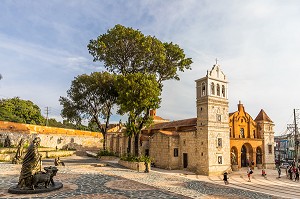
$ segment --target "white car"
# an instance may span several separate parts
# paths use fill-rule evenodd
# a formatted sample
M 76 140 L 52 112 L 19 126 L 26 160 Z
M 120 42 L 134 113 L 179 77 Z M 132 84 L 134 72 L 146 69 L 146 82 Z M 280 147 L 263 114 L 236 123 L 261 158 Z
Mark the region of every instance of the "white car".
M 288 167 L 289 166 L 291 165 L 287 162 L 283 162 L 280 166 L 280 168 L 284 168 L 284 169 Z

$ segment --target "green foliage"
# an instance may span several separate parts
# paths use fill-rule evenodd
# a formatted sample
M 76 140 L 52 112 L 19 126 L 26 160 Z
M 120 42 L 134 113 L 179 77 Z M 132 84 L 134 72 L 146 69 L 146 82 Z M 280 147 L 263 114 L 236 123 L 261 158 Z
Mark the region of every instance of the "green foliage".
M 151 158 L 148 156 L 144 156 L 144 155 L 139 157 L 131 155 L 132 154 L 129 154 L 122 156 L 120 159 L 124 161 L 135 162 L 142 162 L 151 163 Z
M 39 107 L 32 102 L 28 100 L 23 100 L 18 97 L 13 97 L 15 98 L 7 99 L 1 99 L 0 102 L 0 120 L 15 122 L 20 123 L 33 124 L 40 125 L 44 124 L 45 120 L 43 116 L 41 115 L 41 111 Z
M 111 152 L 107 150 L 100 150 L 97 154 L 98 157 L 105 156 L 115 156 L 115 153 L 113 152 Z
M 130 137 L 135 136 L 135 153 L 137 156 L 138 150 L 138 137 L 140 132 L 142 128 L 148 124 L 151 120 L 149 113 L 150 109 L 158 109 L 161 101 L 160 97 L 161 91 L 157 82 L 154 75 L 148 74 L 136 73 L 125 75 L 120 75 L 117 77 L 117 81 L 118 97 L 117 102 L 119 106 L 118 112 L 122 115 L 127 114 L 128 116 L 128 120 L 126 124 L 126 135 Z
M 118 24 L 113 28 L 107 31 L 107 33 L 101 35 L 95 40 L 90 40 L 88 46 L 89 52 L 93 57 L 95 61 L 102 61 L 108 71 L 125 75 L 138 72 L 156 75 L 158 84 L 159 82 L 162 89 L 162 81 L 172 79 L 179 80 L 178 71 L 183 71 L 186 69 L 191 69 L 190 65 L 192 64 L 191 58 L 186 58 L 183 50 L 177 44 L 162 42 L 153 36 L 146 36 L 139 31 L 132 28 L 122 26 Z
M 127 132 L 132 135 L 136 134 L 141 130 L 145 123 L 151 119 L 149 116 L 149 110 L 158 108 L 161 101 L 160 97 L 161 91 L 157 82 L 154 75 L 150 75 L 139 73 L 135 73 L 133 74 L 129 74 L 126 76 L 121 75 L 117 77 L 118 98 L 117 102 L 119 106 L 119 113 L 123 115 L 124 114 L 128 114 L 129 118 L 127 124 L 126 123 Z
M 103 134 L 104 140 L 106 136 L 105 136 L 108 126 L 111 113 L 113 106 L 116 102 L 117 97 L 117 93 L 115 85 L 116 80 L 116 76 L 107 72 L 95 72 L 88 75 L 85 74 L 77 76 L 71 83 L 71 88 L 67 92 L 67 97 L 60 97 L 59 101 L 63 108 L 61 114 L 63 118 L 67 118 L 69 122 L 73 122 L 78 125 L 82 122 L 83 119 L 88 119 L 91 124 L 97 124 L 97 129 Z M 102 125 L 101 120 L 103 118 L 105 125 Z M 105 150 L 105 140 L 103 143 L 103 147 Z
M 101 35 L 95 40 L 91 40 L 88 45 L 89 53 L 93 56 L 94 60 L 103 62 L 106 69 L 110 72 L 123 75 L 118 80 L 118 103 L 120 107 L 119 114 L 128 114 L 128 121 L 126 125 L 127 129 L 127 136 L 135 135 L 135 153 L 137 154 L 139 145 L 138 144 L 140 130 L 151 122 L 151 118 L 149 118 L 149 113 L 150 109 L 155 109 L 159 107 L 160 101 L 159 97 L 163 86 L 161 82 L 171 79 L 179 80 L 178 70 L 182 72 L 186 69 L 189 69 L 192 62 L 191 58 L 186 58 L 183 50 L 177 44 L 162 42 L 156 38 L 151 36 L 146 36 L 139 31 L 118 24 L 113 28 L 107 31 L 107 33 Z

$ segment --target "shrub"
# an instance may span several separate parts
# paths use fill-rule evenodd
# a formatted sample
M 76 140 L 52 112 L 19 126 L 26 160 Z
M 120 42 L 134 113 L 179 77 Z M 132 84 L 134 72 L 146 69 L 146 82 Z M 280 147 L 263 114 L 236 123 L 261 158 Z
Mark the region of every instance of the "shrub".
M 105 156 L 115 156 L 114 152 L 111 152 L 107 150 L 100 150 L 97 154 L 98 157 Z
M 120 158 L 120 159 L 124 161 L 135 162 L 144 162 L 149 163 L 151 162 L 151 158 L 148 156 L 143 156 L 145 155 L 138 157 L 134 156 L 130 154 L 128 154 L 123 156 Z

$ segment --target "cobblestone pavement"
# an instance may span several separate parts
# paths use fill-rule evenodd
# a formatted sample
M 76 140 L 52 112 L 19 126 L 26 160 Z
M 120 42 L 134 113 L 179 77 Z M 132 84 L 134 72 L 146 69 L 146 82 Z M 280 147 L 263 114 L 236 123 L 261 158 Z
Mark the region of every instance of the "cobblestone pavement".
M 223 198 L 250 199 L 281 198 L 274 196 L 255 191 L 250 191 L 252 187 L 238 187 L 245 182 L 237 180 L 246 180 L 237 173 L 230 177 L 231 183 L 225 187 L 220 177 L 212 178 L 205 176 L 201 176 L 186 174 L 181 172 L 173 173 L 169 173 L 164 170 L 155 169 L 149 173 L 139 173 L 122 167 L 115 163 L 111 163 L 107 166 L 101 166 L 100 161 L 94 158 L 77 156 L 72 156 L 67 158 L 60 158 L 66 163 L 66 167 L 59 166 L 58 174 L 54 178 L 55 181 L 63 182 L 64 188 L 51 192 L 39 194 L 21 195 L 11 194 L 7 192 L 8 188 L 17 184 L 21 165 L 16 165 L 5 163 L 0 163 L 0 198 L 92 198 L 107 198 L 112 199 L 135 198 L 189 198 L 218 199 Z M 43 160 L 43 166 L 53 165 L 53 159 Z M 262 186 L 256 184 L 257 187 Z M 283 179 L 288 182 L 288 179 Z

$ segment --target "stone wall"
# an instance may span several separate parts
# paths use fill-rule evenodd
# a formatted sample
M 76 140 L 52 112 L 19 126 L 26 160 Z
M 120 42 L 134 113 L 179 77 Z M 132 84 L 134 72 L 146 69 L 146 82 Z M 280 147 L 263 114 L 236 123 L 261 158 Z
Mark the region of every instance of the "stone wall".
M 83 131 L 71 129 L 58 128 L 26 124 L 17 123 L 2 121 L 0 121 L 0 143 L 3 144 L 6 137 L 9 136 L 12 145 L 16 146 L 21 138 L 23 138 L 29 142 L 37 136 L 41 138 L 41 146 L 62 149 L 75 149 L 80 151 L 83 150 L 98 150 L 102 148 L 103 138 L 101 133 L 95 132 Z
M 150 139 L 149 143 L 150 153 L 150 157 L 152 158 L 155 165 L 157 167 L 165 169 L 179 169 L 180 167 L 178 160 L 179 162 L 179 151 L 178 153 L 178 157 L 174 157 L 174 148 L 179 148 L 178 143 L 178 137 L 172 137 L 159 133 L 155 133 Z

